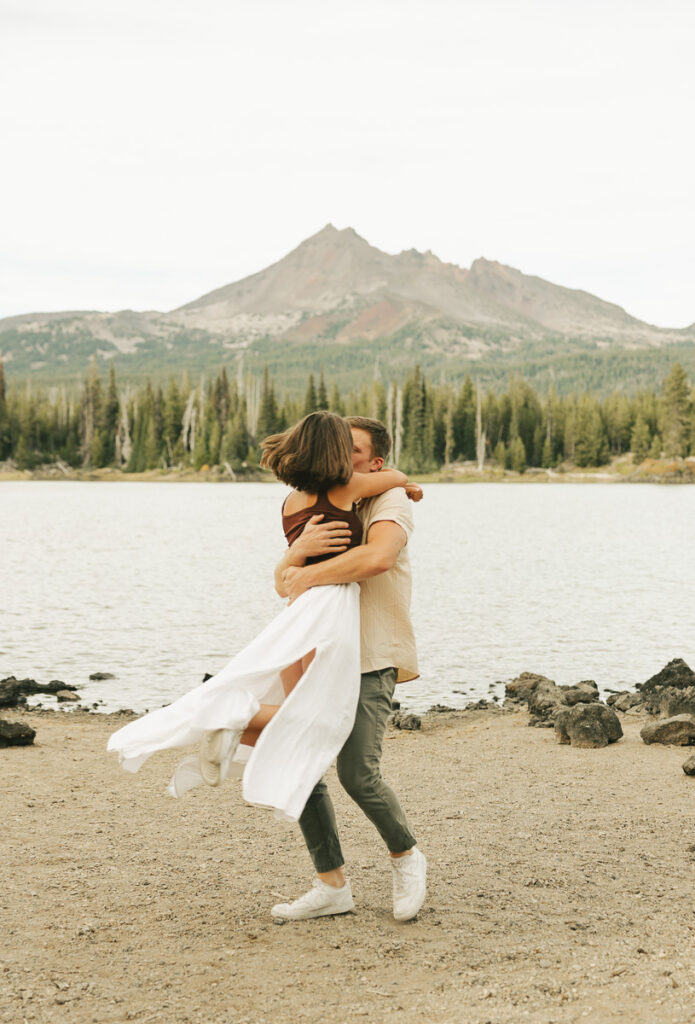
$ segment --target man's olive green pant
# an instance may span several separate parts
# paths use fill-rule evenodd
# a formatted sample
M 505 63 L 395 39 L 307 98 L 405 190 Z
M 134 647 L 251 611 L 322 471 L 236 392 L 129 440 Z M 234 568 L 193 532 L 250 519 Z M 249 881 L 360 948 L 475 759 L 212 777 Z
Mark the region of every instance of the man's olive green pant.
M 401 853 L 412 848 L 416 842 L 396 796 L 382 778 L 380 767 L 383 737 L 391 708 L 397 673 L 394 667 L 362 674 L 360 695 L 354 726 L 337 759 L 337 770 L 340 783 L 377 829 L 391 853 Z M 324 781 L 320 780 L 312 791 L 299 822 L 317 873 L 325 873 L 343 866 L 344 860 L 340 844 L 333 805 Z

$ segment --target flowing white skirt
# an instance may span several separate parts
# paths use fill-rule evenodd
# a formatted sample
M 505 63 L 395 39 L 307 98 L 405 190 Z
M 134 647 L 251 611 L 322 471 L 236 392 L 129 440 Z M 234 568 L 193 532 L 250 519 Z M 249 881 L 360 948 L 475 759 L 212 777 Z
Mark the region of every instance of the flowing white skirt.
M 235 757 L 237 775 L 243 771 L 243 797 L 247 802 L 276 809 L 277 817 L 297 821 L 314 786 L 339 752 L 353 727 L 359 693 L 360 677 L 359 586 L 355 583 L 312 588 L 285 609 L 216 675 L 175 701 L 124 726 L 110 737 L 107 750 L 117 752 L 123 769 L 134 773 L 156 751 L 199 744 L 206 730 L 244 728 L 262 703 L 281 704 L 280 709 L 263 731 L 254 748 L 241 746 Z M 196 753 L 185 758 L 178 766 L 167 789 L 175 798 L 203 782 Z M 289 696 L 285 700 L 279 672 L 315 648 L 316 656 Z

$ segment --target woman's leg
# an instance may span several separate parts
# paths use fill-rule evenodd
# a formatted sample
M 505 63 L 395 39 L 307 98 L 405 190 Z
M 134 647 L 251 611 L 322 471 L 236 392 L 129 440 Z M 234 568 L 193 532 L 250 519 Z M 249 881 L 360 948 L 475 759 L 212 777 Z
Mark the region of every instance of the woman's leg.
M 281 671 L 281 679 L 285 697 L 292 691 L 303 674 L 302 659 L 299 660 Z
M 249 722 L 241 738 L 241 743 L 250 746 L 255 746 L 261 732 L 278 711 L 280 706 L 261 704 L 260 709 Z M 280 674 L 285 698 L 292 692 L 298 682 L 313 660 L 316 653 L 315 649 L 294 663 L 282 670 Z
M 279 705 L 273 705 L 261 704 L 259 710 L 249 722 L 242 734 L 240 742 L 245 745 L 254 746 L 260 734 L 263 729 L 275 715 L 279 709 Z

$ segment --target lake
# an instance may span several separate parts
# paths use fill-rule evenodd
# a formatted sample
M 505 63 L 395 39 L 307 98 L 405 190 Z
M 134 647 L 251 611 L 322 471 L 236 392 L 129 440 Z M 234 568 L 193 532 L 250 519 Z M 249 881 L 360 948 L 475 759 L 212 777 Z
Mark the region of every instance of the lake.
M 633 688 L 678 656 L 695 666 L 695 487 L 649 485 L 431 484 L 415 510 L 416 530 L 410 546 L 414 578 L 413 617 L 419 648 L 421 678 L 397 688 L 404 706 L 420 711 L 437 702 L 460 706 L 478 697 L 503 696 L 503 683 L 525 670 L 540 672 L 562 684 L 593 678 L 602 689 Z M 286 489 L 279 484 L 29 482 L 0 483 L 0 674 L 77 684 L 84 703 L 98 702 L 102 711 L 126 707 L 139 711 L 167 703 L 219 669 L 283 607 L 272 587 L 272 570 L 284 547 L 279 510 Z M 88 676 L 98 670 L 114 673 L 114 680 L 90 682 Z

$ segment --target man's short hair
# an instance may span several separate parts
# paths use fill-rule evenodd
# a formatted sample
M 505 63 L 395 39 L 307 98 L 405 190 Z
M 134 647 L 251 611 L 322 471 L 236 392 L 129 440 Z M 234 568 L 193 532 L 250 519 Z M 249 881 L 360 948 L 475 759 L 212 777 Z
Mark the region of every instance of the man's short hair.
M 372 458 L 379 457 L 386 460 L 391 450 L 391 437 L 386 427 L 381 421 L 361 416 L 351 416 L 346 418 L 350 427 L 368 432 L 371 439 Z

